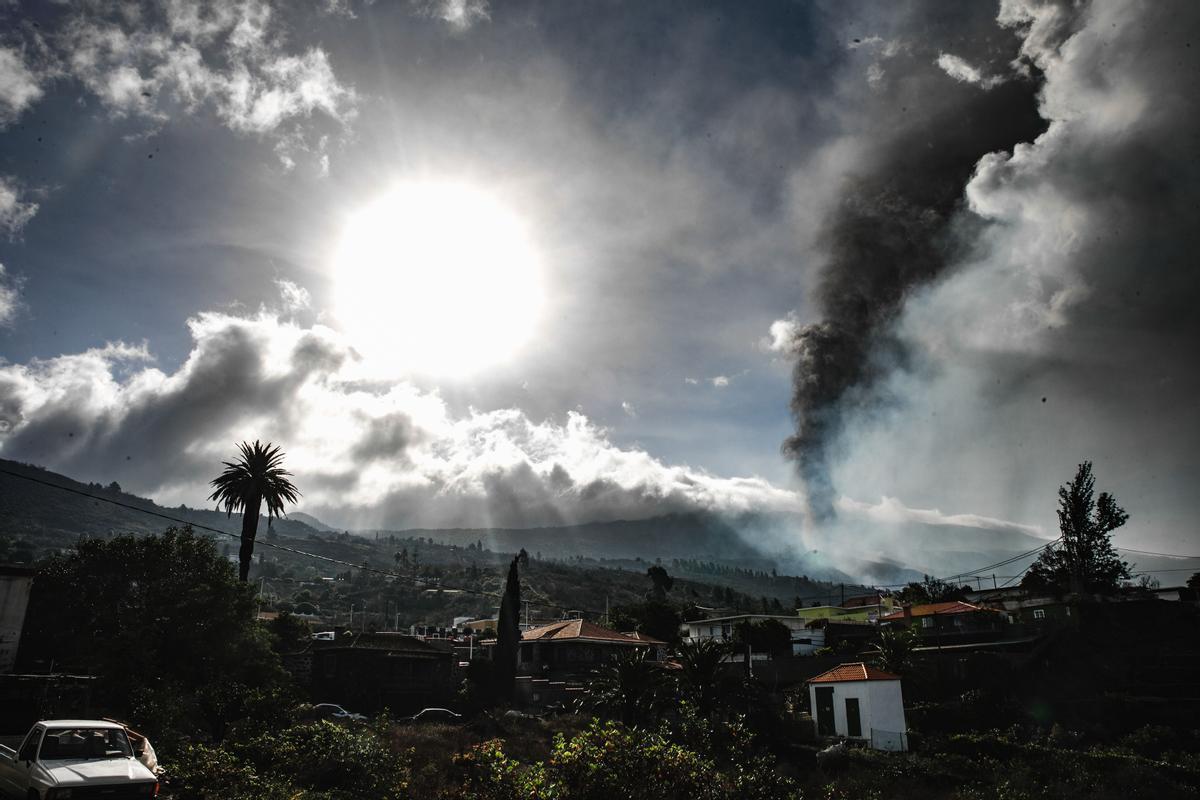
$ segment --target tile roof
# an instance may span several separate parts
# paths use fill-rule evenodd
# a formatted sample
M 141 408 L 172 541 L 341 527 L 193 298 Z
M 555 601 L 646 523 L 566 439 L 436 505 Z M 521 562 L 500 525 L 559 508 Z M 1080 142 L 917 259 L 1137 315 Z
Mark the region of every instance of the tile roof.
M 522 635 L 522 641 L 546 641 L 577 640 L 609 641 L 615 643 L 632 645 L 661 643 L 656 640 L 638 635 L 626 635 L 585 620 L 577 619 L 556 622 L 525 631 Z
M 914 617 L 938 615 L 983 612 L 994 611 L 994 610 L 959 601 L 950 601 L 938 603 L 914 605 L 910 606 L 908 610 L 909 614 Z M 880 621 L 894 621 L 904 619 L 906 615 L 905 610 L 901 609 L 880 617 Z
M 900 676 L 888 673 L 860 662 L 842 664 L 828 671 L 810 679 L 807 683 L 820 683 L 883 680 L 900 680 Z

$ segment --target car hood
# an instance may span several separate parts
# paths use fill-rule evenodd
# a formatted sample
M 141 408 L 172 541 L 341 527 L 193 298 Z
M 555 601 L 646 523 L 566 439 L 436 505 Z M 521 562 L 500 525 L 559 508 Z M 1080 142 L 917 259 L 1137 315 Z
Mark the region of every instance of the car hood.
M 51 760 L 40 763 L 56 786 L 71 786 L 88 784 L 123 783 L 138 781 L 155 781 L 155 776 L 144 765 L 132 758 L 111 758 L 107 759 L 75 760 Z

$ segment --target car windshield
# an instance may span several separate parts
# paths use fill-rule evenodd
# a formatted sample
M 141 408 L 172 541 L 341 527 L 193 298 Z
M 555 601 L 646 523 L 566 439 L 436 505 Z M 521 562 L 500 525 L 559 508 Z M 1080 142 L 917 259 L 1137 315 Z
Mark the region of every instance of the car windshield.
M 47 731 L 40 750 L 40 760 L 81 759 L 99 759 L 131 757 L 132 751 L 125 732 L 120 729 L 96 728 L 72 728 L 68 729 L 55 729 Z

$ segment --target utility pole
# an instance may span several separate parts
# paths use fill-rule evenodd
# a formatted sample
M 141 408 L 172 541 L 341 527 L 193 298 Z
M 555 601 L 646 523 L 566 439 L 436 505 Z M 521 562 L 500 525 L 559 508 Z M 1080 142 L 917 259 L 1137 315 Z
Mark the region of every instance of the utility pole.
M 995 573 L 994 572 L 992 576 L 993 582 L 993 586 L 994 590 L 998 589 L 996 577 Z

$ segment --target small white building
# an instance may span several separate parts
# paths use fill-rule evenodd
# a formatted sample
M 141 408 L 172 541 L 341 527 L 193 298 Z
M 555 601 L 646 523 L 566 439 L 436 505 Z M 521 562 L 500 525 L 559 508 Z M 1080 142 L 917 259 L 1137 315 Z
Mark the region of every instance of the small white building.
M 819 736 L 838 736 L 865 741 L 875 750 L 907 751 L 907 727 L 905 719 L 900 677 L 859 662 L 843 664 L 808 681 L 812 713 Z

